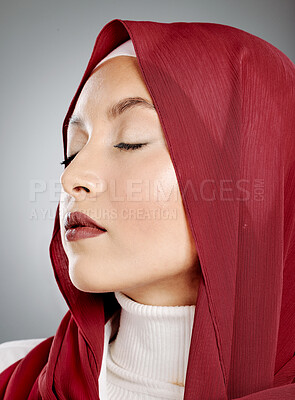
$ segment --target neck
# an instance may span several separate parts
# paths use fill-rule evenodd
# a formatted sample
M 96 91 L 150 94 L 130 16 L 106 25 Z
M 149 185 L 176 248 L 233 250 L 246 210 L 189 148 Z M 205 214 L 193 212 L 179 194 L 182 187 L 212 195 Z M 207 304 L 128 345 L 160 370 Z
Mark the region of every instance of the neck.
M 150 378 L 159 381 L 171 383 L 181 386 L 184 386 L 195 309 L 195 305 L 177 306 L 157 306 L 147 305 L 136 302 L 125 295 L 121 292 L 115 292 L 116 298 L 121 306 L 120 322 L 117 335 L 114 341 L 110 343 L 110 354 L 114 363 L 131 373 Z

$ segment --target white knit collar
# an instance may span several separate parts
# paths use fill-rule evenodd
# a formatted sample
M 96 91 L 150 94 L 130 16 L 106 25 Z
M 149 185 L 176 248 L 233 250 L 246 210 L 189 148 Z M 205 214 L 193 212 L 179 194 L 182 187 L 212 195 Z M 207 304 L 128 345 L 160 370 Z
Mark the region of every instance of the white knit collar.
M 131 377 L 135 376 L 148 379 L 154 382 L 156 381 L 180 386 L 184 387 L 192 329 L 194 319 L 195 305 L 179 306 L 156 306 L 141 304 L 131 299 L 121 292 L 114 292 L 115 296 L 121 307 L 120 319 L 118 331 L 114 341 L 110 343 L 109 350 L 112 366 L 116 368 L 116 373 L 123 372 Z

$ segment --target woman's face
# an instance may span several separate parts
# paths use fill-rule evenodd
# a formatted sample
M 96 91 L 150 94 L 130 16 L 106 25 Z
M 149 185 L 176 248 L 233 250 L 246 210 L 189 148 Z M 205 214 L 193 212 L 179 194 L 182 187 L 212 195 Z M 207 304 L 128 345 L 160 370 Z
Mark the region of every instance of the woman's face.
M 69 261 L 69 272 L 72 283 L 79 289 L 86 292 L 106 292 L 121 291 L 134 300 L 144 304 L 159 305 L 184 305 L 195 304 L 200 273 L 198 258 L 184 210 L 176 176 L 159 119 L 151 98 L 143 80 L 136 57 L 120 56 L 104 62 L 95 70 L 85 84 L 76 104 L 68 130 L 67 157 L 78 153 L 65 169 L 61 176 L 60 221 L 62 242 Z M 64 222 L 66 213 L 71 211 L 79 211 L 89 216 L 108 231 L 98 236 L 69 242 L 65 236 Z M 127 101 L 113 116 L 110 111 L 112 106 L 123 99 L 133 97 L 144 98 L 150 105 Z M 136 144 L 146 144 L 136 149 L 126 149 L 115 146 L 121 143 Z

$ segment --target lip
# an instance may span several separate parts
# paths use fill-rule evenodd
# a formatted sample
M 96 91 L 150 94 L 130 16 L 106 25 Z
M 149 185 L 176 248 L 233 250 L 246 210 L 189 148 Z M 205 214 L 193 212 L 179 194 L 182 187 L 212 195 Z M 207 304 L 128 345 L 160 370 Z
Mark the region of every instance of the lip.
M 66 214 L 64 226 L 66 231 L 73 228 L 78 228 L 82 227 L 95 228 L 98 230 L 105 232 L 106 230 L 105 228 L 101 226 L 95 221 L 87 215 L 81 212 L 76 211 L 74 212 L 69 212 Z
M 101 230 L 96 227 L 85 227 L 80 226 L 80 227 L 71 228 L 66 230 L 65 236 L 68 241 L 74 241 L 82 239 L 89 238 L 101 235 L 106 232 L 105 230 Z

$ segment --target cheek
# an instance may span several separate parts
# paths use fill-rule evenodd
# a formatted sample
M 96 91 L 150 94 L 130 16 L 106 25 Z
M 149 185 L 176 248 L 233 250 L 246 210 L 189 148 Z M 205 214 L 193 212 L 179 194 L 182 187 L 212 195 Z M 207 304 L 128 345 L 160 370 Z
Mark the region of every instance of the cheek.
M 169 154 L 166 150 L 162 149 L 155 154 L 152 160 L 145 160 L 141 163 L 135 164 L 127 170 L 121 170 L 118 175 L 121 179 L 116 179 L 116 199 L 114 196 L 114 189 L 112 192 L 111 197 L 117 201 L 112 202 L 116 209 L 118 218 L 117 222 L 129 227 L 132 226 L 136 231 L 147 232 L 151 229 L 155 229 L 160 221 L 170 219 L 177 218 L 177 212 L 181 204 L 181 198 L 175 173 Z
M 115 224 L 114 237 L 121 249 L 136 253 L 138 257 L 140 253 L 159 260 L 161 257 L 167 260 L 167 257 L 183 262 L 184 258 L 188 257 L 191 253 L 191 245 L 189 229 L 188 227 L 176 176 L 169 154 L 162 152 L 162 155 L 157 157 L 152 161 L 139 168 L 135 168 L 133 172 L 129 171 L 125 175 L 133 179 L 122 179 L 118 185 L 118 191 L 125 200 L 116 203 L 117 214 L 118 218 Z M 179 249 L 181 243 L 181 252 Z

